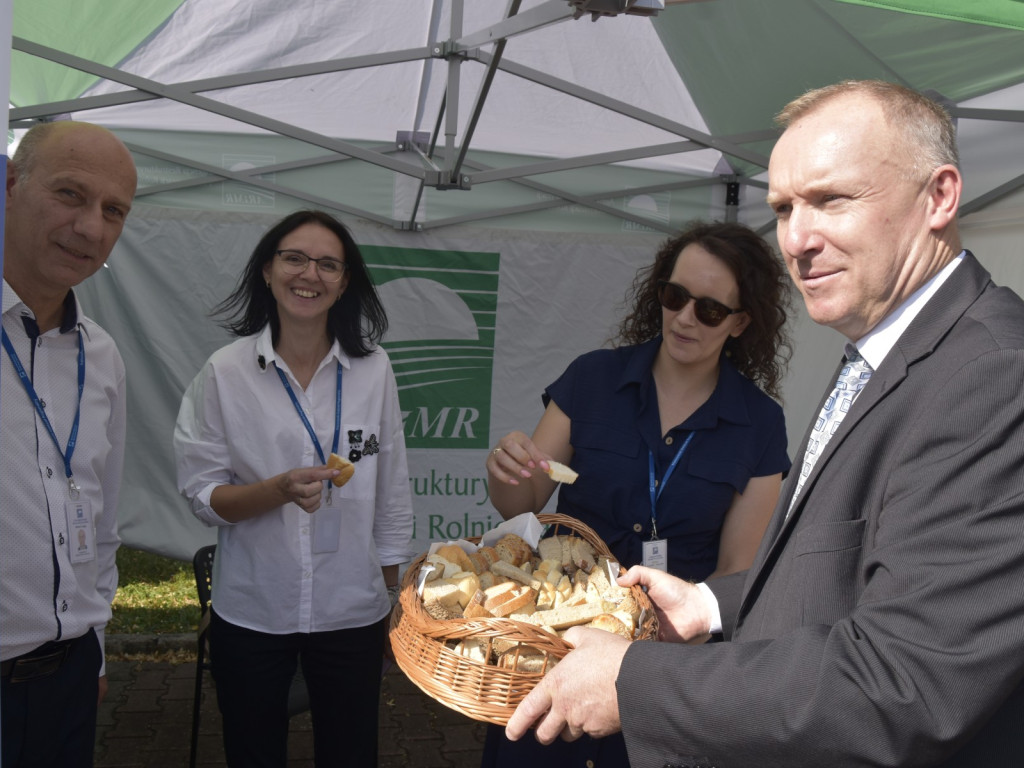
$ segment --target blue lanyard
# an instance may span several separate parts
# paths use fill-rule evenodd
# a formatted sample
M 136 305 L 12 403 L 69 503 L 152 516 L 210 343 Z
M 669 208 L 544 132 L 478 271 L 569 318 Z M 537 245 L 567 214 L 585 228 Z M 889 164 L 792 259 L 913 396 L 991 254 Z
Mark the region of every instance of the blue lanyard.
M 313 442 L 320 460 L 321 464 L 326 464 L 327 460 L 321 445 L 292 388 L 284 372 L 274 363 L 274 367 L 296 410 Z M 342 398 L 342 364 L 337 361 L 335 428 L 332 449 L 332 453 L 337 453 L 340 437 L 340 429 Z
M 677 466 L 694 435 L 692 430 L 675 455 L 664 475 L 659 486 L 656 480 L 654 456 L 653 451 L 649 450 L 649 487 L 651 503 L 652 541 L 657 538 L 656 519 L 656 506 L 660 496 Z
M 63 461 L 71 499 L 77 499 L 80 491 L 74 480 L 71 465 L 71 459 L 76 447 L 85 377 L 85 355 L 81 331 L 79 327 L 78 333 L 77 383 L 78 387 L 78 400 L 74 420 L 66 448 L 62 451 L 57 437 L 31 381 L 12 345 L 5 328 L 2 332 L 2 343 L 34 407 L 50 436 Z

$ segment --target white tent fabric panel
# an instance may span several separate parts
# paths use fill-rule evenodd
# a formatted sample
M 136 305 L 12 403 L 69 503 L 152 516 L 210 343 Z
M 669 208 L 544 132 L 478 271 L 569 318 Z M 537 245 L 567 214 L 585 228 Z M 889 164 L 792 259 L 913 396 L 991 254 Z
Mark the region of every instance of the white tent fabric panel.
M 421 2 L 353 3 L 300 2 L 286 15 L 278 5 L 237 0 L 217 4 L 215 16 L 207 3 L 187 2 L 151 40 L 121 64 L 119 69 L 161 82 L 185 82 L 241 72 L 433 46 L 450 35 L 450 4 Z M 398 131 L 431 131 L 441 103 L 448 71 L 443 59 L 429 59 L 242 87 L 209 94 L 212 98 L 323 134 L 354 140 L 393 139 Z M 648 19 L 629 16 L 595 22 L 560 23 L 509 39 L 504 58 L 706 132 L 706 125 Z M 497 75 L 479 125 L 476 149 L 533 156 L 562 157 L 668 142 L 679 137 L 501 72 Z M 247 132 L 259 129 L 173 102 L 163 101 L 95 111 L 89 117 L 113 128 L 147 128 L 173 125 L 177 130 Z M 503 3 L 467 2 L 463 30 L 467 35 L 499 22 L 505 9 Z M 718 154 L 705 151 L 650 163 L 661 169 L 713 171 Z M 464 64 L 458 100 L 465 106 L 474 102 L 485 68 L 471 59 Z M 100 83 L 85 96 L 118 90 L 116 84 Z M 464 132 L 468 109 L 460 111 L 459 133 Z M 524 2 L 524 12 L 543 1 Z

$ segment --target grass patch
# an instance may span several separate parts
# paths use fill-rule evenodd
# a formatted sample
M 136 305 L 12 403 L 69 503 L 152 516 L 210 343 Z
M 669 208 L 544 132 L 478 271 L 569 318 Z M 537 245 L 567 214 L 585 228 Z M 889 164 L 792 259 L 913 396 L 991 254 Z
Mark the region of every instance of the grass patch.
M 198 624 L 199 609 L 191 563 L 121 546 L 116 556 L 119 573 L 119 585 L 112 608 L 113 616 L 106 630 L 108 634 L 163 634 L 194 633 Z

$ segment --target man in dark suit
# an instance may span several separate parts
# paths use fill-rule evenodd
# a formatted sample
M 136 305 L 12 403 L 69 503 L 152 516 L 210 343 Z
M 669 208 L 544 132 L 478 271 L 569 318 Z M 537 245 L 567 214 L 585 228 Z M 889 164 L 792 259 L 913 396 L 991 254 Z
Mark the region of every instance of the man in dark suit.
M 624 731 L 632 766 L 1018 766 L 1024 758 L 1024 304 L 1011 290 L 997 287 L 974 257 L 961 247 L 956 218 L 962 185 L 951 120 L 939 106 L 913 92 L 884 82 L 846 82 L 803 95 L 779 114 L 784 131 L 771 153 L 768 200 L 776 214 L 779 246 L 813 321 L 838 329 L 848 340 L 842 371 L 866 361 L 865 384 L 826 443 L 811 425 L 768 530 L 750 571 L 696 586 L 652 570 L 634 567 L 621 583 L 645 583 L 662 619 L 662 639 L 691 642 L 628 643 L 594 630 L 573 629 L 566 638 L 577 646 L 522 703 L 507 726 L 509 738 L 520 738 L 536 720 L 538 740 Z M 730 642 L 694 644 L 713 633 Z

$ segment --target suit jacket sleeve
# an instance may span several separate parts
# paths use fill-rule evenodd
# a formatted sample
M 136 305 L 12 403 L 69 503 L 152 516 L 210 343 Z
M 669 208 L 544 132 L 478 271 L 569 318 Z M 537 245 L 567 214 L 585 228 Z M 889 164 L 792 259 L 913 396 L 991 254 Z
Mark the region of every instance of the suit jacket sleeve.
M 842 501 L 843 511 L 856 519 L 820 522 L 795 532 L 783 555 L 808 577 L 773 595 L 773 611 L 756 617 L 758 624 L 770 624 L 781 609 L 795 617 L 784 631 L 768 632 L 744 626 L 740 641 L 694 647 L 652 642 L 635 643 L 627 652 L 616 684 L 622 723 L 633 768 L 687 762 L 704 755 L 717 766 L 934 765 L 956 753 L 993 715 L 1004 716 L 1008 700 L 1020 707 L 1024 665 L 1024 487 L 1021 480 L 1024 463 L 1024 352 L 1019 330 L 1009 344 L 993 336 L 984 323 L 968 320 L 957 344 L 947 350 L 915 389 L 909 377 L 882 416 L 850 434 L 861 442 L 854 472 L 866 489 L 862 497 Z M 807 498 L 805 516 L 835 503 L 822 495 Z

